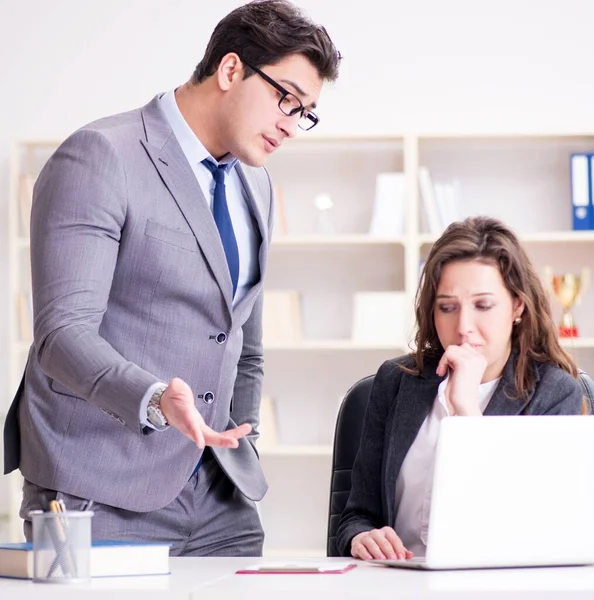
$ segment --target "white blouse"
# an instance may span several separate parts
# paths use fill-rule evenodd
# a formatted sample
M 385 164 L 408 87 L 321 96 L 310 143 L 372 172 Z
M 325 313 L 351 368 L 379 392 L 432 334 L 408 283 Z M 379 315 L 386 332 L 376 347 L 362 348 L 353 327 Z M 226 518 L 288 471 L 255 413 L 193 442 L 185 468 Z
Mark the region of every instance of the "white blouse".
M 442 419 L 450 416 L 444 394 L 448 379 L 447 377 L 439 386 L 436 399 L 430 412 L 420 429 L 404 460 L 396 482 L 395 505 L 395 523 L 394 528 L 406 548 L 418 556 L 425 556 L 426 548 L 436 447 L 440 423 Z M 479 385 L 479 405 L 481 412 L 483 412 L 496 388 L 500 378 Z

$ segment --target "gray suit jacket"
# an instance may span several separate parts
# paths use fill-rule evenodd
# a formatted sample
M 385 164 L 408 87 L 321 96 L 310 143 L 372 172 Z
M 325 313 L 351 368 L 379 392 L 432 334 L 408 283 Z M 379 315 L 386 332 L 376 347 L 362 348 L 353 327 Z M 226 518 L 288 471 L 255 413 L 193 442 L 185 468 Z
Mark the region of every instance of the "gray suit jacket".
M 201 454 L 198 448 L 174 428 L 148 435 L 139 422 L 140 403 L 150 384 L 179 375 L 192 387 L 198 409 L 209 426 L 221 431 L 247 421 L 255 428 L 254 436 L 241 440 L 238 450 L 213 449 L 216 459 L 237 488 L 250 499 L 261 500 L 267 488 L 255 448 L 263 368 L 261 319 L 263 294 L 261 278 L 236 307 L 232 308 L 232 283 L 216 224 L 194 175 L 155 98 L 146 107 L 93 122 L 71 135 L 50 158 L 35 184 L 31 228 L 31 255 L 35 318 L 34 339 L 23 379 L 5 425 L 5 473 L 19 468 L 26 479 L 44 487 L 134 511 L 150 511 L 169 504 L 185 485 Z M 266 169 L 236 166 L 248 194 L 250 209 L 261 238 L 259 257 L 260 277 L 264 276 L 272 221 L 273 194 Z M 212 404 L 204 402 L 207 391 L 215 395 Z M 215 340 L 220 332 L 228 336 L 222 345 Z
M 411 356 L 386 361 L 380 368 L 375 378 L 363 424 L 359 450 L 353 466 L 351 491 L 337 528 L 337 546 L 341 555 L 349 557 L 352 538 L 360 532 L 387 526 L 393 527 L 395 522 L 395 488 L 397 478 L 405 457 L 435 400 L 441 377 L 436 375 L 437 361 L 428 361 L 419 377 L 411 375 L 399 368 L 399 363 L 412 367 L 416 366 Z M 514 378 L 514 363 L 516 355 L 512 352 L 498 385 L 485 410 L 483 415 L 556 415 L 581 413 L 583 393 L 580 383 L 563 370 L 551 364 L 532 363 L 536 382 L 534 387 L 524 399 L 518 399 Z

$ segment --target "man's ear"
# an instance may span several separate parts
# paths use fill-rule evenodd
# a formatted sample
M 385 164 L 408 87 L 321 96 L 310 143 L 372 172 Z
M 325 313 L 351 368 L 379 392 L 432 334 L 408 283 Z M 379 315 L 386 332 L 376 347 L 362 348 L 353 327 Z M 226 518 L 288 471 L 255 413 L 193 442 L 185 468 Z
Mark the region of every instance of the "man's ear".
M 217 82 L 221 90 L 226 91 L 230 89 L 234 84 L 234 83 L 243 79 L 244 67 L 242 61 L 236 53 L 228 53 L 222 57 L 216 72 L 215 75 Z

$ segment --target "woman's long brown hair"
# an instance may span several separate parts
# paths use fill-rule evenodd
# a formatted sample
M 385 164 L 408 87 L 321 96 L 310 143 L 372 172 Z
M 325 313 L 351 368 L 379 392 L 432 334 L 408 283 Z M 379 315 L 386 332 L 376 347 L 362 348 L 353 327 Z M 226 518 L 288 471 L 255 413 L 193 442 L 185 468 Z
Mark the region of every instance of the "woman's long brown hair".
M 485 217 L 472 217 L 450 225 L 432 247 L 424 267 L 420 284 L 416 294 L 415 307 L 417 326 L 415 359 L 418 372 L 423 370 L 424 359 L 430 357 L 440 358 L 444 351 L 434 324 L 434 307 L 437 288 L 445 265 L 454 261 L 478 261 L 498 267 L 505 285 L 511 295 L 525 303 L 520 323 L 514 325 L 512 333 L 512 349 L 517 350 L 517 362 L 515 368 L 515 383 L 520 399 L 535 385 L 533 370 L 529 367 L 532 361 L 553 363 L 578 379 L 578 369 L 573 359 L 561 346 L 558 339 L 558 330 L 553 320 L 549 300 L 544 288 L 527 255 L 513 231 L 497 219 Z

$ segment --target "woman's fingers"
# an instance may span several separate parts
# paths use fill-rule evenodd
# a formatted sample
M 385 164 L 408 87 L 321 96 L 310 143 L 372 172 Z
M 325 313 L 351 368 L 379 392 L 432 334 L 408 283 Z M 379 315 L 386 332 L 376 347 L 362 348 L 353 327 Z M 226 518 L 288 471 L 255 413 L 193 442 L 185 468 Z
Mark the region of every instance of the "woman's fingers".
M 394 558 L 401 560 L 407 558 L 406 553 L 407 555 L 408 550 L 407 550 L 399 537 L 392 528 L 386 527 L 383 530 L 385 536 L 391 547 L 394 554 L 395 554 Z
M 438 366 L 436 370 L 437 375 L 441 377 L 445 376 L 447 372 L 448 366 L 449 366 L 447 354 L 444 352 L 438 364 Z
M 401 540 L 391 527 L 385 527 L 381 529 L 376 529 L 361 533 L 354 537 L 351 543 L 351 554 L 356 558 L 360 558 L 364 560 L 377 559 L 381 560 L 390 559 L 403 559 L 412 557 L 413 553 L 408 551 L 404 546 Z

